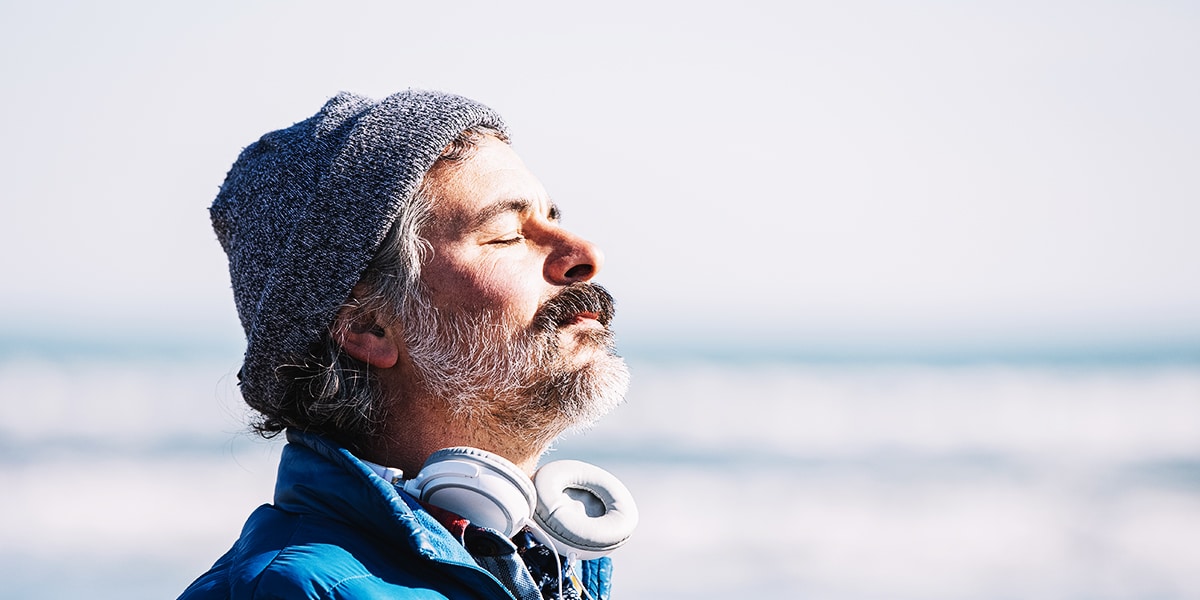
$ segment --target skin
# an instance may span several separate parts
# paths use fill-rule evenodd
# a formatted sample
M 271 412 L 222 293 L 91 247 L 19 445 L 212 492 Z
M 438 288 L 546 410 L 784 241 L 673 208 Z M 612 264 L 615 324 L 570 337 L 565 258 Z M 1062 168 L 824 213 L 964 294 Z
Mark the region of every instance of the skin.
M 557 210 L 542 185 L 507 143 L 488 136 L 466 162 L 440 163 L 426 175 L 434 190 L 432 218 L 422 234 L 433 249 L 432 259 L 423 267 L 422 278 L 433 306 L 442 312 L 468 314 L 489 311 L 527 327 L 542 304 L 565 286 L 593 279 L 603 264 L 603 255 L 596 246 L 560 226 Z M 454 418 L 447 402 L 430 394 L 415 375 L 404 344 L 403 323 L 384 328 L 360 328 L 347 334 L 342 344 L 347 353 L 375 367 L 383 393 L 390 403 L 389 422 L 376 446 L 367 448 L 364 458 L 415 473 L 432 452 L 449 446 L 470 446 L 500 454 L 531 474 L 547 446 L 523 447 L 488 427 L 486 422 L 464 422 Z M 580 313 L 562 326 L 559 343 L 562 354 L 580 362 L 603 350 L 570 332 L 603 327 L 591 313 Z

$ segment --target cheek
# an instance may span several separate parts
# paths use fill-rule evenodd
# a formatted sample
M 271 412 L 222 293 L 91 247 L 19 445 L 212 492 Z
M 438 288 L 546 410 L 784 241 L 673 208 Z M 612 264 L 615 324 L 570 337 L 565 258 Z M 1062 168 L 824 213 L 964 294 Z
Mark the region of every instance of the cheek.
M 541 289 L 544 285 L 540 277 L 532 278 L 528 270 L 514 269 L 497 264 L 470 265 L 452 264 L 439 264 L 433 262 L 423 276 L 435 306 L 441 309 L 469 313 L 488 311 L 497 312 L 524 320 L 530 319 L 542 302 Z

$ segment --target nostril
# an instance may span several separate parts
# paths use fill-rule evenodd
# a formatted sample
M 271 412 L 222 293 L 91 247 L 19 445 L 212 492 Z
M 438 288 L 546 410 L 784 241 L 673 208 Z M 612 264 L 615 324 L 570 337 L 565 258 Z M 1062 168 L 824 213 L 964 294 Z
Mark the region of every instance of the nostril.
M 565 276 L 569 279 L 583 279 L 591 276 L 594 271 L 594 266 L 587 264 L 580 264 L 572 267 L 566 271 Z

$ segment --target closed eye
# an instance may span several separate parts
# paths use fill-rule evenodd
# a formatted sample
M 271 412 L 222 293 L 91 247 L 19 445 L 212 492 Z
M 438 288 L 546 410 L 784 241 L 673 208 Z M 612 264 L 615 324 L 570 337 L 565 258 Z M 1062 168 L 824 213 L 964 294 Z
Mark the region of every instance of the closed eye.
M 513 245 L 525 240 L 524 236 L 517 235 L 512 237 L 493 240 L 487 243 L 491 245 L 499 245 L 504 246 Z

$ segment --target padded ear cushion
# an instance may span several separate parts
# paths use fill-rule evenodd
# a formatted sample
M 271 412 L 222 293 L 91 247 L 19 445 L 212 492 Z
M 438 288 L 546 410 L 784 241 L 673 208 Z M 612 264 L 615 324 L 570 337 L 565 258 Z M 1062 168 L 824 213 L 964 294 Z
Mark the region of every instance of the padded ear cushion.
M 565 556 L 573 553 L 586 561 L 603 556 L 624 544 L 632 534 L 638 522 L 637 508 L 629 491 L 614 475 L 594 465 L 574 460 L 561 460 L 545 464 L 536 472 L 533 480 L 536 491 L 537 505 L 532 518 L 554 540 L 559 553 Z
M 535 493 L 532 481 L 517 466 L 501 456 L 470 447 L 455 447 L 437 451 L 429 457 L 418 475 L 404 484 L 405 490 L 422 501 L 457 514 L 477 525 L 497 530 L 507 537 L 512 537 L 527 523 L 533 510 Z

